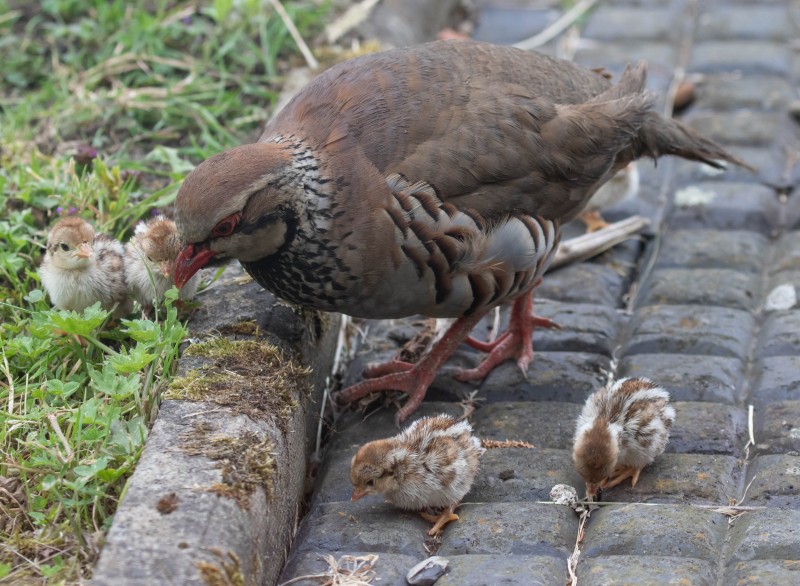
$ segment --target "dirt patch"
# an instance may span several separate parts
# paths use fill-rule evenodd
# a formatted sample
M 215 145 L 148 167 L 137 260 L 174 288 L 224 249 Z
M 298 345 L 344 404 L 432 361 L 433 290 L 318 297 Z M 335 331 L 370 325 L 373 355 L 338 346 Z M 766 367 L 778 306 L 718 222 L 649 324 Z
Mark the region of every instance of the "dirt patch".
M 221 470 L 221 482 L 215 483 L 206 489 L 222 497 L 234 499 L 241 508 L 249 508 L 250 497 L 259 485 L 263 488 L 268 499 L 272 497 L 272 477 L 276 469 L 273 443 L 267 438 L 263 438 L 254 432 L 247 431 L 237 437 L 214 432 L 211 423 L 201 421 L 195 424 L 192 429 L 181 436 L 181 449 L 189 455 L 201 455 L 215 462 L 216 467 Z
M 214 548 L 209 551 L 219 560 L 219 565 L 206 561 L 198 561 L 195 564 L 204 582 L 209 586 L 244 586 L 245 580 L 241 567 L 240 561 L 237 555 L 231 551 L 224 553 L 218 549 Z

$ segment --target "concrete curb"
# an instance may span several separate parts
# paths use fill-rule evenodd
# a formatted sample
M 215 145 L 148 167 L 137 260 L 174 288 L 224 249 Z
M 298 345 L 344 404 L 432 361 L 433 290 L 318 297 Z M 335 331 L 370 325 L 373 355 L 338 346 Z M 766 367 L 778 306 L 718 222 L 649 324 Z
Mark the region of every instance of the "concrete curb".
M 293 355 L 312 368 L 310 393 L 295 388 L 289 392 L 296 405 L 285 417 L 280 412 L 253 417 L 254 411 L 235 399 L 220 406 L 217 396 L 205 401 L 165 399 L 139 463 L 116 515 L 92 581 L 96 585 L 181 584 L 225 583 L 271 584 L 280 573 L 298 517 L 306 483 L 308 455 L 313 445 L 320 400 L 326 376 L 330 371 L 338 328 L 335 317 L 308 312 L 299 315 L 253 281 L 241 285 L 243 273 L 238 266 L 227 269 L 220 285 L 203 297 L 203 308 L 190 324 L 194 338 L 216 335 L 231 340 L 262 340 L 281 349 L 287 357 Z M 246 473 L 236 455 L 260 445 L 271 462 L 266 483 L 248 482 L 242 491 L 225 475 Z M 206 358 L 183 355 L 178 376 L 184 376 L 211 363 Z M 254 336 L 233 333 L 256 330 L 266 333 Z M 263 388 L 264 395 L 277 392 L 275 388 Z M 231 454 L 213 447 L 229 446 Z

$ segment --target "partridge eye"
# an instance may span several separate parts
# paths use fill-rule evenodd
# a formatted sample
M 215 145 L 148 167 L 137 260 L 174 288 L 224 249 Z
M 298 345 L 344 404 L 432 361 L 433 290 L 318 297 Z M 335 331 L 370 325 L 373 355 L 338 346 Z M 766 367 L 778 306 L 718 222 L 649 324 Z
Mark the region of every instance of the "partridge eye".
M 374 486 L 375 481 L 373 480 L 375 479 L 369 479 L 366 484 L 371 487 Z
M 69 249 L 69 248 L 68 244 L 64 243 L 60 243 L 60 249 L 63 251 L 68 251 Z
M 234 232 L 239 220 L 238 214 L 235 214 L 224 219 L 217 224 L 212 231 L 212 236 L 219 237 L 225 237 L 229 236 Z

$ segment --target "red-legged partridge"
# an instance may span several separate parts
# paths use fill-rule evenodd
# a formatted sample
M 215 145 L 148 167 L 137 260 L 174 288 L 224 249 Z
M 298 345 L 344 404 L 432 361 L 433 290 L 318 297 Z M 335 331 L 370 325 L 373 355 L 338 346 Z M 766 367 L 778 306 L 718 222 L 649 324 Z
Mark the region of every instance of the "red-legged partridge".
M 449 522 L 459 519 L 454 510 L 471 487 L 478 469 L 479 458 L 485 451 L 479 439 L 472 435 L 472 428 L 469 423 L 444 415 L 419 419 L 395 437 L 373 441 L 361 446 L 351 462 L 350 480 L 354 486 L 352 497 L 354 501 L 370 494 L 381 494 L 390 502 L 402 509 L 422 512 L 424 518 L 434 523 L 428 534 L 435 535 Z M 427 514 L 427 508 L 444 509 L 439 516 Z
M 624 378 L 597 391 L 588 398 L 577 423 L 573 453 L 575 467 L 586 483 L 587 495 L 593 497 L 600 488 L 610 488 L 630 477 L 635 487 L 641 470 L 664 452 L 675 417 L 675 411 L 669 403 L 669 393 L 646 378 Z
M 393 362 L 379 376 L 344 390 L 338 397 L 348 402 L 378 390 L 403 390 L 410 398 L 396 417 L 401 422 L 419 406 L 438 369 L 491 307 L 513 300 L 515 304 L 509 331 L 484 348 L 491 352 L 478 368 L 462 373 L 462 378 L 480 378 L 507 358 L 515 358 L 524 370 L 532 358 L 531 333 L 538 320 L 531 315 L 531 289 L 538 284 L 558 244 L 561 225 L 577 216 L 596 189 L 637 157 L 673 154 L 719 167 L 719 159 L 744 164 L 712 142 L 653 110 L 654 97 L 644 91 L 645 65 L 627 69 L 615 87 L 601 74 L 540 54 L 471 41 L 442 41 L 360 57 L 329 69 L 301 91 L 267 127 L 257 143 L 234 148 L 206 160 L 187 177 L 176 199 L 176 222 L 185 245 L 177 261 L 176 283 L 185 283 L 200 267 L 234 258 L 264 287 L 294 303 L 368 318 L 395 318 L 414 314 L 460 318 L 417 364 Z
M 136 226 L 133 238 L 125 245 L 125 268 L 126 278 L 131 295 L 142 307 L 147 312 L 153 308 L 154 304 L 162 301 L 166 292 L 174 285 L 174 271 L 176 258 L 181 248 L 181 244 L 174 221 L 160 215 L 146 221 L 141 222 Z M 195 274 L 185 283 L 180 292 L 180 299 L 192 299 L 199 285 L 200 274 Z
M 59 309 L 82 311 L 99 300 L 104 310 L 112 311 L 115 319 L 130 314 L 132 307 L 125 280 L 123 256 L 124 248 L 120 242 L 103 234 L 96 234 L 90 222 L 75 216 L 61 219 L 50 230 L 47 237 L 46 250 L 39 272 L 42 283 L 53 305 Z

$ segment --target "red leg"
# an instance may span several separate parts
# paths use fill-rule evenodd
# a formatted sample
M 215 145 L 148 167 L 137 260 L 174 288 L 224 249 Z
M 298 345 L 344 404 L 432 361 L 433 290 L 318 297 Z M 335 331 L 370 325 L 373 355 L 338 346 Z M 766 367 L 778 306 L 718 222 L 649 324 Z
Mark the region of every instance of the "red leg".
M 429 386 L 433 381 L 440 366 L 444 364 L 486 312 L 484 311 L 457 320 L 427 354 L 423 356 L 416 365 L 395 361 L 371 368 L 370 375 L 376 372 L 383 375 L 363 381 L 339 392 L 336 398 L 342 402 L 352 402 L 374 392 L 395 390 L 407 393 L 409 397 L 407 402 L 396 414 L 395 420 L 398 425 L 416 410 L 422 402 Z
M 527 375 L 527 369 L 533 357 L 532 336 L 535 327 L 558 328 L 559 326 L 550 320 L 533 315 L 532 310 L 533 306 L 532 293 L 526 293 L 514 300 L 508 330 L 492 343 L 485 343 L 468 338 L 467 342 L 470 346 L 480 349 L 484 349 L 490 353 L 477 368 L 464 370 L 456 374 L 455 378 L 462 381 L 478 380 L 486 377 L 492 369 L 509 358 L 515 358 L 523 374 Z

